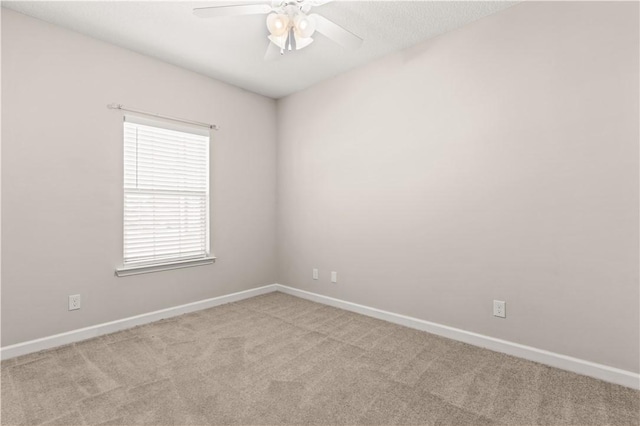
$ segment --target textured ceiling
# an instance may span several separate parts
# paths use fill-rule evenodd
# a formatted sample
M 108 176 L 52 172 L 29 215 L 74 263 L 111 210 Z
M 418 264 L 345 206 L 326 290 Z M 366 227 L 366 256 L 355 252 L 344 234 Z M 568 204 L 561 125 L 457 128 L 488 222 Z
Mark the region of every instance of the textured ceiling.
M 321 35 L 314 36 L 315 41 L 311 46 L 284 56 L 275 61 L 265 61 L 263 57 L 268 43 L 264 16 L 245 16 L 203 19 L 193 15 L 192 8 L 240 3 L 213 1 L 202 2 L 62 1 L 26 1 L 20 2 L 2 1 L 3 6 L 14 10 L 211 77 L 272 98 L 280 98 L 392 52 L 407 48 L 424 40 L 455 29 L 480 18 L 511 6 L 518 1 L 470 1 L 464 2 L 442 1 L 335 1 L 313 9 L 363 38 L 364 42 L 358 50 L 347 50 Z

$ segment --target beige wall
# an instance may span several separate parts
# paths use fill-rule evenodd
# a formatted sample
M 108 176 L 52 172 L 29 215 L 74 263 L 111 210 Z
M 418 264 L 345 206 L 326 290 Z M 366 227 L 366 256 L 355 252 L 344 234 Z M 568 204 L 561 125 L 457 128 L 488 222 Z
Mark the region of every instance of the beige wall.
M 3 9 L 2 21 L 2 346 L 276 282 L 275 237 L 276 146 L 276 107 L 274 101 L 61 28 Z M 122 278 L 114 277 L 114 268 L 121 262 L 122 224 L 122 114 L 105 107 L 111 102 L 217 124 L 222 128 L 212 138 L 212 214 L 213 248 L 218 260 L 214 265 Z M 82 296 L 82 310 L 68 312 L 67 295 L 78 293 Z
M 278 209 L 280 282 L 299 288 L 632 371 L 639 372 L 638 189 L 639 70 L 638 3 L 528 2 L 281 100 L 278 104 Z M 491 317 L 492 299 L 506 300 L 508 317 L 504 320 Z M 312 267 L 320 268 L 320 281 L 311 280 Z M 338 272 L 338 284 L 330 284 L 331 270 Z

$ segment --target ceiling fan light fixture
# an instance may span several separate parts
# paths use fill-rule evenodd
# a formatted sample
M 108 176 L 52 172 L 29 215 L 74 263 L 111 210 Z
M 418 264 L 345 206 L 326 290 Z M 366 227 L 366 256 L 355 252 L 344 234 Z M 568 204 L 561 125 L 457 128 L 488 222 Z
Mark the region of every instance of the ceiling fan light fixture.
M 288 33 L 283 34 L 285 35 L 277 36 L 273 35 L 269 35 L 268 38 L 272 43 L 282 50 L 283 50 L 287 49 L 287 45 Z
M 300 50 L 308 46 L 314 41 L 313 38 L 309 37 L 303 38 L 305 37 L 301 37 L 296 33 L 294 33 L 295 42 L 296 50 Z
M 271 35 L 278 37 L 287 34 L 289 27 L 289 17 L 284 14 L 271 13 L 267 17 L 267 27 Z
M 300 13 L 295 16 L 293 24 L 294 30 L 297 35 L 302 38 L 308 38 L 312 36 L 316 28 L 316 24 L 314 19 L 302 13 Z
M 286 50 L 300 50 L 312 44 L 314 40 L 312 36 L 317 32 L 334 42 L 346 48 L 358 48 L 364 40 L 360 37 L 321 15 L 314 13 L 310 13 L 312 8 L 319 6 L 334 0 L 271 0 L 270 3 L 226 5 L 193 8 L 194 14 L 202 18 L 209 18 L 248 15 L 266 15 L 266 25 L 269 33 L 268 37 L 269 43 L 265 59 L 271 58 L 277 46 L 282 56 Z

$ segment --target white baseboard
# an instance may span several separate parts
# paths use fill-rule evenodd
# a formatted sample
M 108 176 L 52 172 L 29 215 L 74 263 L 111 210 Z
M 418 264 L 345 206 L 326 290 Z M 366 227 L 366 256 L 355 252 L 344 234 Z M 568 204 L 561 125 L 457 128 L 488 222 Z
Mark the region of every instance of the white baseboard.
M 261 287 L 182 305 L 71 331 L 0 348 L 0 359 L 7 359 L 76 342 L 164 319 L 241 300 L 275 291 L 281 292 L 309 300 L 365 315 L 466 343 L 540 363 L 635 389 L 640 389 L 640 374 L 552 352 L 435 323 L 382 310 L 278 284 L 272 284 Z
M 33 340 L 20 343 L 0 348 L 0 359 L 7 359 L 84 340 L 164 319 L 241 300 L 275 291 L 277 287 L 273 284 L 265 286 L 247 290 L 177 306 L 92 326 Z
M 287 294 L 387 321 L 484 348 L 533 361 L 543 364 L 635 389 L 640 389 L 640 374 L 560 354 L 472 332 L 382 310 L 282 285 L 276 283 L 277 290 Z

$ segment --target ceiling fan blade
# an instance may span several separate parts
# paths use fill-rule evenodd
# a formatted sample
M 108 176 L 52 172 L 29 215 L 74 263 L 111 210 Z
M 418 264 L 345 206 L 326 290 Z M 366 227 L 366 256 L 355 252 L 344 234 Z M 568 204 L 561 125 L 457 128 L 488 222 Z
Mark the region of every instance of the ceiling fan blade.
M 268 44 L 264 58 L 265 61 L 272 61 L 280 59 L 281 55 L 281 53 L 280 48 L 270 41 Z
M 310 17 L 316 21 L 316 31 L 320 33 L 344 47 L 350 49 L 355 49 L 361 46 L 363 39 L 324 17 L 317 14 L 311 14 Z
M 273 9 L 267 4 L 247 4 L 245 5 L 238 5 L 218 6 L 198 8 L 194 8 L 193 11 L 194 15 L 203 18 L 249 15 L 262 14 L 268 14 Z
M 302 10 L 305 14 L 309 12 L 311 8 L 318 7 L 325 5 L 325 4 L 333 2 L 335 0 L 305 0 L 302 5 Z

